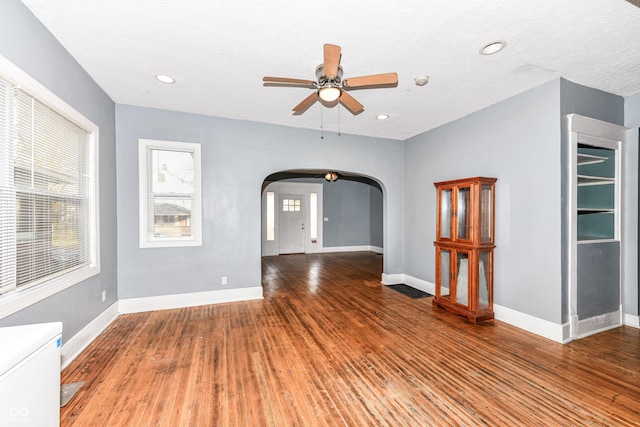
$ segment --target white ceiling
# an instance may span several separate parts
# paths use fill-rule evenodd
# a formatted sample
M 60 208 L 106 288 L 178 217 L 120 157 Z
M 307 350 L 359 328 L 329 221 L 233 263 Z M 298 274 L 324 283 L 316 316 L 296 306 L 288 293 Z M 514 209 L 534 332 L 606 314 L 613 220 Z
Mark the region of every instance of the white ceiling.
M 116 103 L 156 108 L 297 127 L 324 130 L 402 140 L 457 119 L 558 77 L 623 96 L 640 93 L 640 9 L 624 0 L 405 0 L 398 2 L 376 0 L 362 1 L 241 0 L 229 1 L 195 0 L 22 0 Z M 364 112 L 354 117 L 344 107 L 322 108 L 318 102 L 301 116 L 293 116 L 290 110 L 311 92 L 309 88 L 263 87 L 262 76 L 275 76 L 315 80 L 314 68 L 323 61 L 323 43 L 341 45 L 344 78 L 395 71 L 399 73 L 398 87 L 358 90 L 349 92 L 366 107 Z M 505 50 L 493 56 L 479 55 L 479 48 L 495 39 L 508 41 Z M 171 86 L 155 81 L 156 73 L 168 73 L 178 81 Z M 426 87 L 415 86 L 414 77 L 426 73 L 430 79 Z M 383 123 L 374 119 L 381 112 L 392 117 Z

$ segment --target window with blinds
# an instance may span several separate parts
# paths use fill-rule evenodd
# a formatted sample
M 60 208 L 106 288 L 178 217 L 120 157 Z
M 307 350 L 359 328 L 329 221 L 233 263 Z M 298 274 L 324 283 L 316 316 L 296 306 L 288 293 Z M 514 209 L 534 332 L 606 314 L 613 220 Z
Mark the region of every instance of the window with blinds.
M 93 218 L 95 200 L 94 135 L 27 92 L 0 78 L 0 293 L 36 286 L 95 264 L 96 222 Z
M 202 241 L 201 235 L 200 144 L 140 139 L 139 143 L 140 219 L 140 247 L 200 246 Z

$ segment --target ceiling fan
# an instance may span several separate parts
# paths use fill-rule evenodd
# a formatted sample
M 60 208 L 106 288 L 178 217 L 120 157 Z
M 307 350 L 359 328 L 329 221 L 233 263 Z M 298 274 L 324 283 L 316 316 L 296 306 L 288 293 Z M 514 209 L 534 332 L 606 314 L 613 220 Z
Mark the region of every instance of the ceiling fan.
M 301 115 L 318 100 L 325 106 L 335 106 L 338 102 L 355 115 L 361 113 L 364 109 L 363 105 L 350 95 L 347 91 L 351 89 L 360 89 L 382 87 L 397 87 L 398 79 L 396 72 L 382 74 L 354 77 L 342 80 L 343 70 L 340 65 L 341 47 L 336 45 L 324 44 L 324 63 L 316 67 L 316 77 L 317 81 L 278 77 L 263 77 L 264 86 L 299 87 L 318 89 L 293 108 L 293 115 Z

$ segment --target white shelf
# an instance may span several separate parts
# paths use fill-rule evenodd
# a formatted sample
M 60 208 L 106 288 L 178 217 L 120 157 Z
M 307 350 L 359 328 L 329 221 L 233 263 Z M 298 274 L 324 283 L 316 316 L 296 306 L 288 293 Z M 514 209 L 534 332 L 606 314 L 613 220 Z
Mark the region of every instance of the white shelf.
M 578 186 L 600 185 L 615 184 L 615 178 L 603 177 L 599 176 L 577 175 L 578 182 Z
M 599 156 L 595 155 L 578 153 L 577 155 L 578 159 L 578 164 L 579 166 L 583 165 L 594 164 L 600 163 L 605 161 L 609 159 L 608 158 L 603 156 Z
M 611 209 L 593 208 L 578 208 L 577 211 L 578 215 L 587 214 L 612 213 L 615 213 L 615 209 Z

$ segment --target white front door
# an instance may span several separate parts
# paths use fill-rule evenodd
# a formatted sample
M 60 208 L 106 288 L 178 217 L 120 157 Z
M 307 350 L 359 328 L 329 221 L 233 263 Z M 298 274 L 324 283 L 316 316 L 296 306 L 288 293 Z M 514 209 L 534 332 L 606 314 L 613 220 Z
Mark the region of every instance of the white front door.
M 305 196 L 301 194 L 281 194 L 279 206 L 279 254 L 305 253 L 305 238 L 306 234 L 305 227 Z

